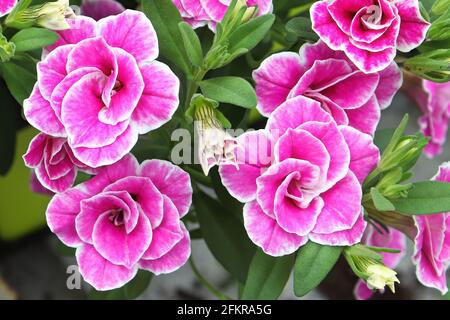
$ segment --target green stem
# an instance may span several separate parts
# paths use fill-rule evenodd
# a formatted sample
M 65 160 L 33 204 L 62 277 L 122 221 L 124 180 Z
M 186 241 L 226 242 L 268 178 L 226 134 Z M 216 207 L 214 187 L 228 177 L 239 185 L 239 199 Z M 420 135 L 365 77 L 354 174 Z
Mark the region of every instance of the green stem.
M 222 293 L 216 289 L 201 275 L 194 262 L 192 258 L 190 258 L 189 261 L 191 268 L 200 283 L 209 291 L 219 299 L 222 300 L 232 300 L 230 297 Z
M 199 86 L 198 87 L 198 82 L 202 81 L 207 71 L 202 68 L 198 68 L 194 75 L 193 79 L 187 81 L 187 87 L 185 104 L 184 106 L 184 110 L 187 110 L 189 106 L 193 96 L 197 91 Z

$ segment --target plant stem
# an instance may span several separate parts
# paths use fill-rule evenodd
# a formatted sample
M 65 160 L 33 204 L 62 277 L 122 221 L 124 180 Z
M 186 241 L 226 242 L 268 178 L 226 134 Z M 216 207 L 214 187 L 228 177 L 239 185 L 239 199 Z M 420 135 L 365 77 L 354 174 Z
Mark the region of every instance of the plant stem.
M 232 300 L 231 298 L 217 290 L 201 275 L 194 262 L 192 258 L 190 258 L 189 261 L 192 270 L 200 283 L 209 291 L 219 299 L 222 300 Z

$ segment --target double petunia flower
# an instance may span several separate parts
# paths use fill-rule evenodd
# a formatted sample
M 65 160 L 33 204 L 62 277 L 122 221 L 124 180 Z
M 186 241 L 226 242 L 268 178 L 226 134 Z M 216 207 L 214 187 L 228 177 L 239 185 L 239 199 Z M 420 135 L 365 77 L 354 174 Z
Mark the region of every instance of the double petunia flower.
M 136 143 L 139 134 L 144 134 L 159 127 L 170 120 L 178 105 L 179 80 L 167 65 L 155 60 L 159 53 L 157 37 L 153 26 L 143 13 L 129 10 L 118 15 L 105 18 L 97 22 L 86 16 L 68 20 L 71 29 L 59 32 L 60 38 L 55 44 L 45 49 L 45 58 L 37 65 L 38 80 L 30 97 L 24 103 L 24 113 L 30 124 L 49 136 L 66 139 L 66 147 L 73 156 L 73 163 L 95 168 L 115 163 L 128 153 Z M 63 186 L 54 186 L 55 175 L 48 174 L 49 179 L 41 179 L 41 183 L 50 190 L 60 191 L 71 186 L 70 180 Z

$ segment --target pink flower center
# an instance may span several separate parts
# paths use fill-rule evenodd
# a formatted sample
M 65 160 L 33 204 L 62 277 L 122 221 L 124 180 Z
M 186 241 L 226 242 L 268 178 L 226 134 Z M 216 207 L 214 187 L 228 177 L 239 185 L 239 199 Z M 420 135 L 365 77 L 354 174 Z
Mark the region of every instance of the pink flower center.
M 118 209 L 116 210 L 111 210 L 110 214 L 109 215 L 109 219 L 114 225 L 119 227 L 120 226 L 124 225 L 125 221 L 124 220 L 124 213 L 122 209 Z
M 296 173 L 294 178 L 290 182 L 287 189 L 285 196 L 291 200 L 293 204 L 300 208 L 307 208 L 311 202 L 314 198 L 313 193 L 309 191 L 303 186 L 302 186 L 300 173 Z
M 362 20 L 367 23 L 375 25 L 380 23 L 382 15 L 382 11 L 380 7 L 377 5 L 373 5 L 366 7 L 366 14 L 361 17 Z
M 111 92 L 111 96 L 113 96 L 119 92 L 124 86 L 119 80 L 116 80 L 116 81 L 113 88 Z

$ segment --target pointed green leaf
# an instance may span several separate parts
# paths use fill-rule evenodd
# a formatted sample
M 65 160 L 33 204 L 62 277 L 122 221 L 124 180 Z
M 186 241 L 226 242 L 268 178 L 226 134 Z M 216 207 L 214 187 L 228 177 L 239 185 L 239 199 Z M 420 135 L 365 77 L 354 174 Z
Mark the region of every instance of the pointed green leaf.
M 160 50 L 162 55 L 176 64 L 187 74 L 191 74 L 192 71 L 190 61 L 185 50 L 181 33 L 178 26 L 182 19 L 178 10 L 171 0 L 146 0 L 142 2 L 144 12 L 152 23 L 157 33 Z
M 394 211 L 395 209 L 394 205 L 387 199 L 375 188 L 371 188 L 370 193 L 371 193 L 372 199 L 376 209 L 380 211 Z
M 189 59 L 194 66 L 200 67 L 203 62 L 203 54 L 201 44 L 199 39 L 197 35 L 190 25 L 185 22 L 180 22 L 179 27 L 182 37 L 185 49 Z
M 249 270 L 248 275 L 242 294 L 241 299 L 248 300 L 270 300 L 277 299 L 281 294 L 289 278 L 295 258 L 294 254 L 281 257 L 274 257 L 267 255 L 259 249 L 253 257 Z
M 256 94 L 251 84 L 242 78 L 229 76 L 227 77 L 221 77 L 208 79 L 200 82 L 199 85 L 204 95 L 209 98 L 224 103 L 228 103 L 246 108 L 252 108 L 256 106 L 257 102 Z
M 52 44 L 58 39 L 58 35 L 53 31 L 41 28 L 28 28 L 18 32 L 12 37 L 10 41 L 14 43 L 16 47 L 16 52 L 21 52 L 34 50 L 39 49 Z
M 305 295 L 318 286 L 331 270 L 337 261 L 344 247 L 330 246 L 324 246 L 310 241 L 299 250 L 296 260 L 294 270 L 294 291 L 296 296 L 300 297 Z

